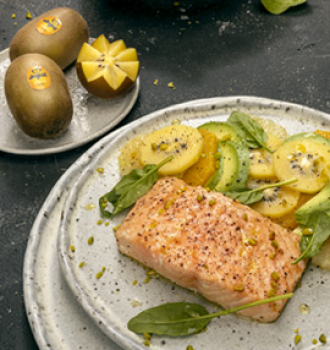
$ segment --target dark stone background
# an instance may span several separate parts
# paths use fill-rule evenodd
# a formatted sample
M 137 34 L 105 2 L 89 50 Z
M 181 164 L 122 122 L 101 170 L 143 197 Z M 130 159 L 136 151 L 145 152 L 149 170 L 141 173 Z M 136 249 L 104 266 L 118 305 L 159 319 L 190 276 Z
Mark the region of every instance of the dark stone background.
M 16 31 L 28 22 L 26 15 L 28 10 L 35 17 L 52 8 L 59 6 L 69 6 L 79 11 L 88 22 L 91 36 L 96 37 L 103 33 L 114 39 L 124 39 L 127 44 L 137 48 L 142 67 L 141 72 L 141 92 L 135 107 L 120 125 L 123 125 L 157 109 L 194 99 L 233 95 L 250 95 L 272 98 L 306 105 L 330 113 L 329 97 L 330 47 L 330 0 L 309 0 L 307 4 L 292 9 L 280 16 L 273 16 L 267 13 L 257 0 L 203 0 L 179 1 L 179 6 L 175 6 L 173 0 L 29 0 L 0 0 L 0 50 L 7 48 Z M 60 154 L 36 157 L 17 156 L 0 152 L 0 349 L 5 350 L 37 349 L 25 313 L 22 286 L 22 268 L 25 249 L 32 224 L 43 202 L 56 181 L 77 158 L 92 145 L 88 144 L 75 150 Z M 174 82 L 175 90 L 167 87 L 168 82 Z M 153 86 L 154 79 L 159 79 L 159 85 Z M 15 19 L 11 18 L 12 13 L 17 14 Z

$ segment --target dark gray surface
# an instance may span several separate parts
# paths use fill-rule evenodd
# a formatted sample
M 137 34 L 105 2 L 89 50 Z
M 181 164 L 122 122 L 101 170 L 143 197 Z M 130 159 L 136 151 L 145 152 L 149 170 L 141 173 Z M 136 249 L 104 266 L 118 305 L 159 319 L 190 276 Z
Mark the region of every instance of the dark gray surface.
M 16 31 L 27 23 L 26 12 L 30 11 L 34 17 L 54 7 L 69 6 L 79 11 L 88 22 L 91 36 L 95 37 L 103 33 L 114 39 L 124 39 L 127 44 L 137 48 L 141 64 L 141 92 L 136 106 L 121 124 L 125 124 L 157 109 L 194 99 L 232 95 L 251 95 L 278 99 L 306 105 L 330 113 L 330 87 L 329 78 L 330 60 L 329 23 L 330 2 L 325 0 L 310 0 L 308 4 L 297 7 L 280 16 L 272 16 L 264 11 L 258 0 L 179 1 L 179 6 L 175 6 L 173 0 L 137 0 L 133 1 L 117 0 L 56 0 L 50 1 L 30 0 L 0 0 L 0 50 L 7 48 Z M 40 207 L 54 184 L 65 171 L 90 145 L 63 154 L 38 157 L 26 157 L 0 153 L 0 348 L 4 350 L 27 349 L 37 349 L 26 318 L 22 293 L 22 264 L 29 233 Z M 167 88 L 168 82 L 173 82 L 176 89 Z M 158 85 L 154 86 L 154 79 L 159 79 Z M 16 13 L 16 19 L 11 18 L 12 13 Z

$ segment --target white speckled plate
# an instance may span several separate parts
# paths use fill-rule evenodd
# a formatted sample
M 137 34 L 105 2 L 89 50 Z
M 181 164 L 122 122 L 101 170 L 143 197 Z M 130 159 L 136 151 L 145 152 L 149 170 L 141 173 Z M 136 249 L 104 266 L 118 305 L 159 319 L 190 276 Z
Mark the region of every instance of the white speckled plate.
M 83 350 L 87 349 L 110 350 L 120 350 L 119 346 L 99 330 L 77 302 L 75 296 L 71 293 L 61 272 L 58 256 L 58 234 L 62 209 L 68 192 L 80 174 L 80 169 L 88 164 L 105 145 L 126 128 L 132 129 L 136 122 L 134 122 L 106 136 L 92 147 L 68 169 L 54 187 L 40 210 L 30 233 L 27 249 L 25 254 L 23 274 L 24 298 L 28 319 L 35 338 L 40 350 L 69 350 L 76 349 Z
M 7 105 L 4 90 L 4 83 L 5 73 L 10 63 L 9 54 L 9 50 L 7 49 L 0 52 L 0 122 L 1 126 L 0 135 L 0 150 L 9 153 L 27 155 L 42 155 L 63 152 L 78 147 L 91 141 L 103 135 L 119 123 L 130 111 L 136 102 L 139 92 L 140 80 L 138 79 L 136 83 L 128 93 L 115 99 L 107 100 L 97 98 L 86 92 L 78 80 L 76 72 L 75 66 L 71 66 L 65 72 L 69 88 L 73 102 L 74 110 L 72 121 L 67 131 L 55 139 L 43 140 L 29 137 L 19 129 Z
M 66 280 L 81 305 L 103 332 L 125 349 L 144 349 L 143 338 L 128 331 L 126 325 L 129 319 L 144 309 L 168 302 L 187 300 L 204 304 L 211 311 L 218 310 L 217 306 L 208 302 L 200 296 L 179 287 L 164 279 L 151 279 L 149 283 L 145 283 L 146 270 L 135 262 L 118 252 L 112 228 L 120 223 L 126 214 L 119 215 L 111 222 L 102 219 L 102 224 L 97 223 L 101 218 L 97 205 L 99 197 L 110 190 L 119 179 L 117 159 L 120 149 L 124 143 L 135 135 L 145 133 L 169 124 L 175 119 L 179 119 L 185 124 L 196 126 L 211 120 L 225 120 L 232 110 L 237 109 L 277 121 L 291 133 L 314 130 L 317 128 L 330 129 L 330 117 L 323 113 L 300 106 L 282 102 L 250 97 L 229 97 L 195 102 L 184 106 L 174 106 L 147 116 L 135 123 L 134 128 L 128 128 L 110 142 L 105 143 L 101 140 L 99 146 L 104 148 L 87 164 L 78 165 L 81 173 L 76 183 L 71 189 L 64 207 L 59 236 L 60 261 Z M 288 304 L 280 318 L 274 324 L 257 324 L 231 315 L 221 319 L 213 320 L 205 333 L 181 338 L 153 336 L 151 341 L 153 349 L 183 350 L 190 344 L 196 349 L 220 350 L 233 349 L 259 349 L 276 350 L 294 347 L 294 330 L 298 327 L 303 339 L 299 344 L 299 349 L 312 349 L 312 338 L 318 338 L 321 333 L 326 333 L 329 337 L 330 306 L 327 300 L 330 292 L 330 273 L 310 266 L 303 279 L 302 287 L 297 290 L 294 297 Z M 309 305 L 311 312 L 307 315 L 302 315 L 299 311 L 299 306 L 304 303 Z M 96 276 L 105 267 L 104 275 L 97 280 Z M 88 239 L 94 236 L 94 245 L 88 245 Z M 100 174 L 96 169 L 104 167 L 104 174 Z M 70 250 L 73 245 L 76 251 Z

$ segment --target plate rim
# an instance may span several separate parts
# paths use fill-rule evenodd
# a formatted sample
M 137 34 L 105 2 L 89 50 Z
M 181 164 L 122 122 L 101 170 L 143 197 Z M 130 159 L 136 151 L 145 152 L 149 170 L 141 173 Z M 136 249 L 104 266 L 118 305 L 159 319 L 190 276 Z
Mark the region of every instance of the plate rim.
M 84 168 L 67 196 L 63 211 L 58 238 L 59 242 L 59 249 L 60 263 L 63 274 L 70 288 L 85 311 L 94 321 L 103 332 L 120 346 L 128 350 L 140 350 L 144 349 L 143 345 L 139 344 L 131 338 L 127 338 L 123 335 L 117 333 L 114 324 L 105 317 L 102 308 L 93 303 L 93 298 L 80 287 L 79 280 L 77 280 L 68 255 L 68 251 L 65 247 L 65 223 L 68 217 L 69 209 L 76 192 L 79 188 L 80 183 L 88 173 L 89 168 Z M 285 113 L 298 112 L 301 116 L 307 113 L 313 116 L 314 119 L 323 119 L 330 123 L 330 114 L 299 104 L 260 97 L 248 96 L 228 96 L 217 98 L 194 100 L 183 105 L 181 104 L 170 106 L 146 115 L 135 122 L 134 126 L 139 127 L 164 115 L 168 115 L 174 112 L 182 111 L 183 112 L 187 111 L 192 107 L 198 110 L 203 110 L 208 106 L 212 109 L 216 109 L 216 106 L 223 109 L 237 106 L 242 108 L 252 104 L 254 110 L 258 107 L 261 112 L 267 110 L 277 110 Z M 109 147 L 116 144 L 123 135 L 117 135 L 93 160 L 88 166 L 93 165 Z
M 84 145 L 104 135 L 112 129 L 122 121 L 131 111 L 136 103 L 139 96 L 140 88 L 141 84 L 139 76 L 132 88 L 125 94 L 117 98 L 125 98 L 130 95 L 131 95 L 129 102 L 126 106 L 122 113 L 118 115 L 116 119 L 107 124 L 106 126 L 94 133 L 87 137 L 82 139 L 78 142 L 71 142 L 66 144 L 62 146 L 55 146 L 47 148 L 33 149 L 27 149 L 7 147 L 0 144 L 0 151 L 10 154 L 28 156 L 40 156 L 53 154 L 57 154 L 69 151 L 75 149 Z M 9 48 L 0 51 L 0 61 L 3 59 L 9 58 Z M 4 58 L 2 57 L 8 55 Z

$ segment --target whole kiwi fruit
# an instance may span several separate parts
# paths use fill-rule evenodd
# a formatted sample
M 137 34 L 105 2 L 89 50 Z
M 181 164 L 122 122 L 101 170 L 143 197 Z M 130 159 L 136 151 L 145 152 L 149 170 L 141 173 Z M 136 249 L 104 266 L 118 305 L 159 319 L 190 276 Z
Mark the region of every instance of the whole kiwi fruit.
M 77 57 L 83 43 L 88 42 L 89 37 L 88 26 L 86 22 L 78 12 L 70 8 L 64 7 L 59 7 L 46 12 L 33 20 L 20 29 L 13 38 L 10 45 L 10 58 L 12 61 L 23 54 L 32 53 L 37 53 L 45 55 L 52 59 L 63 69 L 72 63 Z
M 63 72 L 55 62 L 46 56 L 38 54 L 27 54 L 19 57 L 11 63 L 7 70 L 5 77 L 5 94 L 10 110 L 18 125 L 28 136 L 39 138 L 53 138 L 58 136 L 64 132 L 68 127 L 72 120 L 73 108 L 72 101 L 65 76 Z

